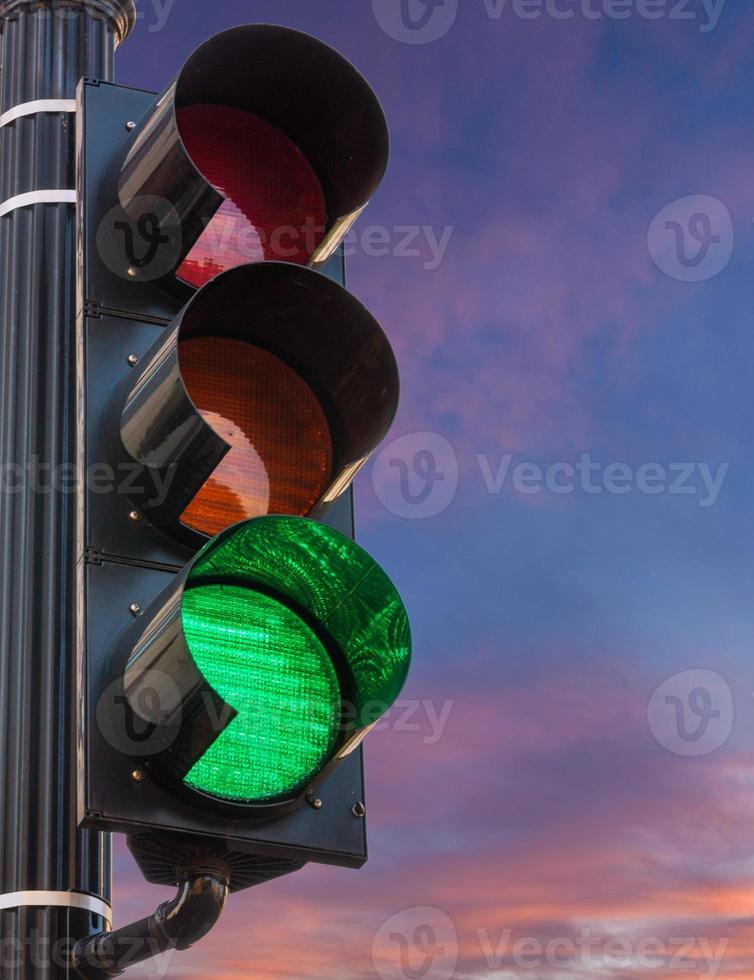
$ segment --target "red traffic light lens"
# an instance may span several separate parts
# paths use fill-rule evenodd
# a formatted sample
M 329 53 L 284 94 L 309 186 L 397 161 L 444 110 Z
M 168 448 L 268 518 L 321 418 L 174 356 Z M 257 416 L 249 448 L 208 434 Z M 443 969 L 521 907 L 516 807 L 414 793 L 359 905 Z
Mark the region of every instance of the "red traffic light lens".
M 272 513 L 308 515 L 332 481 L 333 452 L 329 425 L 319 402 L 305 381 L 279 358 L 261 348 L 234 338 L 211 336 L 182 340 L 178 346 L 180 369 L 190 397 L 203 418 L 231 448 L 184 511 L 181 522 L 206 535 L 214 535 L 240 520 Z
M 198 288 L 220 273 L 241 264 L 271 259 L 305 265 L 323 240 L 328 220 L 324 194 L 317 175 L 302 152 L 286 135 L 266 121 L 244 110 L 216 104 L 195 104 L 176 108 L 177 122 L 182 140 L 194 164 L 204 177 L 225 199 L 177 271 L 178 277 Z

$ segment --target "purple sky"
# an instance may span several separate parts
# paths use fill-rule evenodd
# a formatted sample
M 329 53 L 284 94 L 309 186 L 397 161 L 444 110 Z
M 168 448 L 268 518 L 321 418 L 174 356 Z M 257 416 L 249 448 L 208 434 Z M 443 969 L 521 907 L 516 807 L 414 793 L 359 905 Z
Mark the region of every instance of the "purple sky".
M 360 980 L 427 977 L 431 980 L 586 980 L 754 975 L 754 739 L 753 338 L 754 152 L 752 121 L 754 11 L 741 2 L 654 0 L 443 0 L 422 29 L 402 24 L 399 0 L 182 0 L 174 6 L 139 0 L 142 21 L 118 57 L 119 82 L 160 90 L 203 37 L 248 21 L 284 23 L 315 34 L 350 56 L 382 97 L 394 137 L 390 173 L 357 228 L 348 284 L 386 326 L 402 368 L 403 404 L 385 450 L 358 481 L 359 538 L 389 570 L 410 608 L 416 663 L 402 701 L 416 708 L 367 741 L 371 862 L 360 872 L 315 867 L 233 898 L 226 919 L 203 944 L 161 966 L 170 978 Z M 166 892 L 146 885 L 119 843 L 115 874 L 116 922 L 146 914 Z M 377 255 L 365 229 L 387 228 L 387 255 Z M 437 480 L 419 504 L 427 482 L 412 470 L 431 460 Z M 433 928 L 438 945 L 423 953 L 421 926 Z M 410 0 L 407 11 L 421 25 L 423 0 Z M 397 460 L 403 460 L 411 481 L 402 488 Z

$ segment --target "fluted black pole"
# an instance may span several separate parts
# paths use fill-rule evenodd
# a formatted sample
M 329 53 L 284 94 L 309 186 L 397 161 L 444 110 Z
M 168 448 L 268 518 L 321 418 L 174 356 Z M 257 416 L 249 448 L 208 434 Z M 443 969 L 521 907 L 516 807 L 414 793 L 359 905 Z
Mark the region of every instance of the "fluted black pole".
M 69 110 L 81 76 L 111 80 L 114 49 L 127 36 L 136 18 L 132 0 L 0 0 L 0 893 L 0 979 L 5 980 L 58 980 L 69 976 L 65 946 L 104 928 L 101 903 L 83 911 L 85 892 L 109 902 L 109 842 L 104 835 L 77 831 L 75 751 L 75 720 L 78 596 L 77 577 L 77 498 L 70 478 L 77 460 L 75 290 L 75 206 L 70 197 L 75 185 L 75 114 Z M 68 106 L 41 108 L 28 105 L 41 100 L 68 101 Z M 38 200 L 40 191 L 63 200 Z

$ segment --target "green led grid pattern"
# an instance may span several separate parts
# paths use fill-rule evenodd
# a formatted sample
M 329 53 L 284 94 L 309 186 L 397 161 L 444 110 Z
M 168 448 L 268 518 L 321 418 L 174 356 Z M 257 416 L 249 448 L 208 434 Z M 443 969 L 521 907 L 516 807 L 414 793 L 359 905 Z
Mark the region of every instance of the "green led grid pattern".
M 240 582 L 257 582 L 301 607 L 326 630 L 342 653 L 353 679 L 353 709 L 345 712 L 359 730 L 375 721 L 381 712 L 387 712 L 403 688 L 410 664 L 410 631 L 406 612 L 397 589 L 374 559 L 355 542 L 326 525 L 299 517 L 267 516 L 236 525 L 216 537 L 199 553 L 189 581 L 207 576 L 226 576 Z
M 295 795 L 324 767 L 333 751 L 338 733 L 341 700 L 340 687 L 330 656 L 312 629 L 283 603 L 239 584 L 198 584 L 184 592 L 182 611 L 184 633 L 191 654 L 208 683 L 238 714 L 184 778 L 189 786 L 214 796 L 240 802 L 264 802 Z

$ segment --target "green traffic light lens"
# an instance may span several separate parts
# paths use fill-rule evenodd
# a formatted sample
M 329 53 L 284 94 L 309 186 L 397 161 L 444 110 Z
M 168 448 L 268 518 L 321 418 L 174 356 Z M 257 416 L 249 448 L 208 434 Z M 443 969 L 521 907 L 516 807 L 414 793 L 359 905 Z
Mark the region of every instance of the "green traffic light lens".
M 193 562 L 181 595 L 181 621 L 185 647 L 201 677 L 219 702 L 219 715 L 208 735 L 206 705 L 199 709 L 204 721 L 186 721 L 196 732 L 186 743 L 204 749 L 197 757 L 195 749 L 182 781 L 190 788 L 213 797 L 247 805 L 273 804 L 294 799 L 333 761 L 354 748 L 366 730 L 391 707 L 404 682 L 410 662 L 410 637 L 406 613 L 395 587 L 374 560 L 353 541 L 327 526 L 300 517 L 261 517 L 227 529 L 206 545 Z M 194 695 L 178 680 L 189 699 Z
M 214 584 L 186 589 L 183 601 L 183 630 L 190 650 L 205 679 L 236 713 L 234 718 L 184 778 L 191 788 L 232 801 L 261 802 L 294 795 L 324 767 L 333 751 L 339 729 L 341 698 L 339 682 L 330 656 L 314 632 L 284 604 L 264 594 L 236 585 Z
M 332 639 L 334 647 L 340 650 L 351 681 L 353 704 L 349 706 L 357 727 L 366 727 L 377 719 L 373 716 L 380 706 L 385 713 L 395 701 L 405 681 L 410 663 L 410 631 L 406 612 L 397 589 L 374 559 L 360 546 L 331 527 L 305 518 L 286 516 L 267 516 L 241 523 L 220 534 L 201 551 L 192 569 L 188 584 L 209 577 L 223 577 L 241 584 L 255 583 L 303 611 Z

